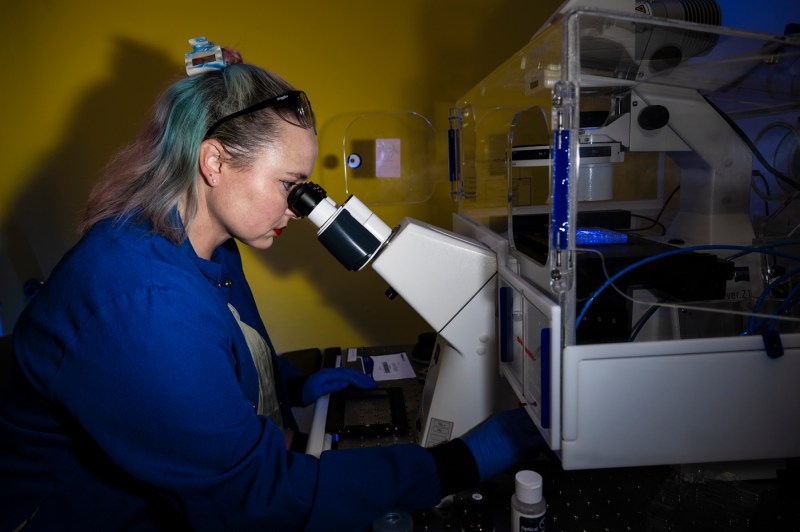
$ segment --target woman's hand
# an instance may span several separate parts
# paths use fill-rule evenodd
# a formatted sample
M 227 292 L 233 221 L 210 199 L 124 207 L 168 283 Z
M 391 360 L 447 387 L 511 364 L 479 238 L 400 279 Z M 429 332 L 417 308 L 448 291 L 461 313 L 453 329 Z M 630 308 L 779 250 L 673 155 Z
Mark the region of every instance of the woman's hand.
M 377 387 L 376 381 L 370 376 L 351 368 L 327 368 L 319 371 L 309 376 L 302 388 L 302 400 L 304 405 L 308 405 L 314 402 L 318 398 L 333 392 L 340 391 L 350 386 L 354 386 L 360 389 L 372 389 Z

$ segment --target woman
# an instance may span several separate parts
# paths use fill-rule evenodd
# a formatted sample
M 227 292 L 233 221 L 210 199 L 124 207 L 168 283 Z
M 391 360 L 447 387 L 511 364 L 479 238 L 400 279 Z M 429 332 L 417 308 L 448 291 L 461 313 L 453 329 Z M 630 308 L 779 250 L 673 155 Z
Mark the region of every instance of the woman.
M 106 176 L 90 195 L 79 243 L 66 255 L 14 328 L 16 367 L 0 403 L 0 530 L 100 529 L 104 530 L 173 529 L 222 530 L 365 530 L 373 519 L 393 508 L 410 510 L 436 505 L 443 496 L 475 484 L 513 465 L 541 443 L 529 418 L 520 410 L 498 415 L 463 438 L 432 449 L 411 445 L 323 453 L 320 459 L 290 450 L 294 424 L 289 407 L 311 403 L 321 395 L 350 386 L 374 387 L 373 379 L 351 370 L 324 370 L 304 379 L 280 357 L 276 357 L 244 275 L 236 242 L 267 250 L 294 216 L 287 206 L 288 191 L 312 174 L 317 151 L 313 113 L 307 98 L 273 73 L 239 62 L 223 69 L 179 80 L 162 95 L 144 132 L 110 164 Z

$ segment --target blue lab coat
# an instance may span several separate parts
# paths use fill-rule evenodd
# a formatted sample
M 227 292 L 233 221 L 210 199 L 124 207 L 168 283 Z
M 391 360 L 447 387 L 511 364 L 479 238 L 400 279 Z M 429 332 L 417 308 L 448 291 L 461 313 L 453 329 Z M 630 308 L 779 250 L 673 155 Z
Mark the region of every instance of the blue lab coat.
M 412 509 L 436 505 L 443 493 L 433 453 L 417 445 L 324 452 L 320 458 L 286 451 L 282 430 L 270 420 L 256 414 L 258 376 L 242 332 L 227 305 L 231 302 L 243 320 L 269 340 L 248 285 L 235 242 L 230 240 L 216 250 L 210 262 L 198 257 L 188 241 L 179 246 L 149 232 L 147 224 L 129 222 L 97 224 L 65 257 L 21 317 L 14 331 L 17 366 L 10 386 L 0 398 L 0 530 L 10 530 L 29 518 L 29 530 L 181 530 L 366 530 L 372 519 L 394 508 Z M 280 381 L 276 386 L 287 424 L 293 422 Z M 276 374 L 288 369 L 276 362 Z

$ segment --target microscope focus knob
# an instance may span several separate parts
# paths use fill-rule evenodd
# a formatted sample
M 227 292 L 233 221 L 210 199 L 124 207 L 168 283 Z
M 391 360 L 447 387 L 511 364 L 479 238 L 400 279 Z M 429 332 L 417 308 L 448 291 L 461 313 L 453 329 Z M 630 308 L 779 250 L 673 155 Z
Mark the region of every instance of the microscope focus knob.
M 660 105 L 649 105 L 640 112 L 637 119 L 640 127 L 645 130 L 650 131 L 660 129 L 667 125 L 670 117 L 668 109 L 664 106 Z

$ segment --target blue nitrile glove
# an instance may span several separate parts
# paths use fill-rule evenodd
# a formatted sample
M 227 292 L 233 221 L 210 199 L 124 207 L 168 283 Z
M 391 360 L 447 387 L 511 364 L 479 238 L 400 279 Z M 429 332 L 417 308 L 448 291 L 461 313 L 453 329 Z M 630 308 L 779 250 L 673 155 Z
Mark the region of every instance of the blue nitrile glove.
M 477 464 L 481 481 L 484 481 L 510 468 L 520 461 L 533 458 L 539 451 L 544 449 L 547 445 L 528 414 L 522 407 L 502 412 L 491 417 L 467 433 L 462 438 L 470 450 Z
M 341 367 L 342 368 L 331 368 L 323 369 L 309 376 L 302 388 L 302 400 L 304 405 L 308 405 L 314 402 L 318 398 L 333 392 L 340 391 L 351 385 L 361 389 L 372 389 L 377 387 L 377 384 L 371 375 L 367 375 L 354 369 Z

